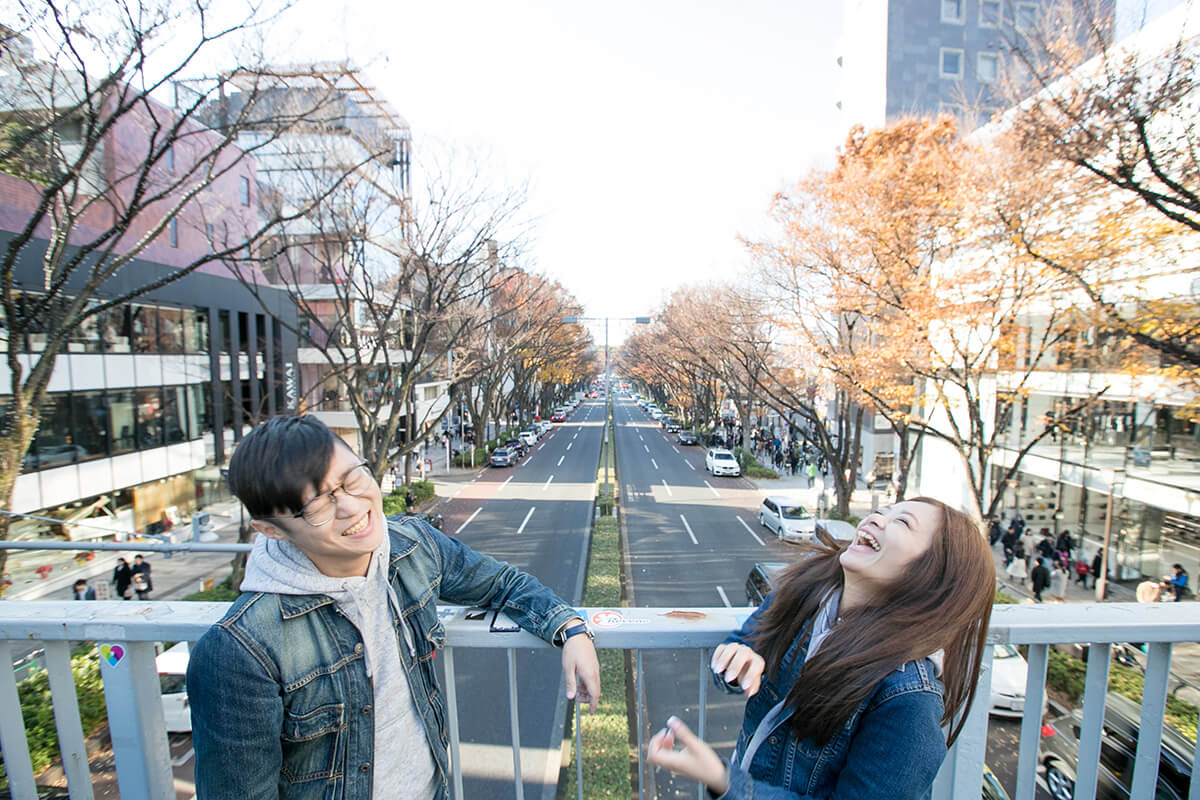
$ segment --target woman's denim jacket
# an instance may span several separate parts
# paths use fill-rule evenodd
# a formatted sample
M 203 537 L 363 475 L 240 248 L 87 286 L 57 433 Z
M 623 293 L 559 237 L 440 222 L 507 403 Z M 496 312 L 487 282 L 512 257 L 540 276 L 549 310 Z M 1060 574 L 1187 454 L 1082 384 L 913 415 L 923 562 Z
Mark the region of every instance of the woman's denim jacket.
M 915 800 L 927 796 L 947 749 L 940 723 L 944 690 L 931 659 L 909 662 L 884 678 L 830 742 L 822 745 L 811 739 L 798 739 L 788 720 L 779 723 L 754 754 L 748 772 L 735 763 L 730 763 L 728 790 L 721 799 L 792 800 L 887 798 L 891 800 Z M 806 625 L 789 649 L 774 680 L 765 674 L 758 692 L 747 701 L 743 723 L 734 754 L 738 761 L 765 714 L 785 697 L 798 677 L 806 657 L 811 624 Z M 770 595 L 742 627 L 725 640 L 749 645 L 748 635 L 774 597 Z M 713 673 L 718 686 L 729 692 L 741 692 L 740 688 L 727 684 L 719 673 Z
M 243 593 L 192 650 L 187 678 L 196 759 L 195 782 L 199 800 L 222 798 L 310 798 L 358 800 L 371 797 L 373 762 L 373 691 L 365 668 L 361 635 L 328 596 Z M 437 616 L 436 601 L 439 597 L 452 603 L 502 609 L 523 628 L 547 640 L 577 612 L 531 576 L 475 551 L 417 519 L 389 520 L 391 552 L 388 577 L 402 605 L 401 620 L 394 619 L 400 657 L 442 781 L 441 797 L 445 797 L 448 766 L 445 705 L 435 677 L 434 654 L 444 642 L 444 628 Z M 405 644 L 399 625 L 409 626 L 415 654 Z

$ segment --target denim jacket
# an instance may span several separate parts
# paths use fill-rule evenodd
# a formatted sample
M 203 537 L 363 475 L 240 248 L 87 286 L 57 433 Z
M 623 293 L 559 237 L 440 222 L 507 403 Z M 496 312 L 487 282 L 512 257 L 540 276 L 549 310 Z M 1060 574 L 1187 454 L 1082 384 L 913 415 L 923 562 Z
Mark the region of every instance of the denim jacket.
M 244 592 L 192 649 L 187 678 L 196 759 L 195 782 L 199 800 L 267 798 L 358 800 L 372 796 L 373 689 L 366 671 L 361 634 L 326 595 L 301 596 Z M 436 600 L 502 609 L 523 628 L 548 641 L 560 626 L 579 613 L 530 575 L 475 551 L 417 519 L 389 519 L 390 557 L 387 576 L 401 603 L 401 619 L 394 619 L 399 654 L 441 778 L 441 798 L 447 795 L 448 760 L 445 705 L 437 683 L 433 657 L 444 642 L 444 629 L 437 615 Z M 399 625 L 408 625 L 416 654 L 405 645 Z
M 940 723 L 944 690 L 931 660 L 910 661 L 884 678 L 833 738 L 823 746 L 812 739 L 798 739 L 789 721 L 781 721 L 756 751 L 747 771 L 737 764 L 765 714 L 785 697 L 798 677 L 807 655 L 811 619 L 790 647 L 774 677 L 764 675 L 759 691 L 747 701 L 744 719 L 729 772 L 729 787 L 721 800 L 821 800 L 875 798 L 914 800 L 927 796 L 947 749 Z M 748 644 L 748 636 L 771 601 L 771 596 L 726 642 Z M 737 692 L 741 689 L 727 684 L 718 672 L 713 678 L 724 691 Z

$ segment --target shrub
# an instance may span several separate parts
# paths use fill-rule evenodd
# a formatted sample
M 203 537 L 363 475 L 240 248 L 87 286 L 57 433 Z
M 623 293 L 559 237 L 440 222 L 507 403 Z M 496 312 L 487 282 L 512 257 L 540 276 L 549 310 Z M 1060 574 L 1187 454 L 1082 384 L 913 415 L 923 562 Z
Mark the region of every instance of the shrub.
M 411 483 L 408 486 L 413 499 L 414 505 L 418 505 L 434 497 L 436 493 L 435 485 L 430 481 L 419 480 Z
M 383 497 L 383 510 L 385 516 L 391 516 L 397 514 L 402 514 L 407 511 L 407 507 L 404 490 L 400 488 Z
M 193 593 L 181 598 L 185 601 L 212 602 L 231 602 L 239 596 L 239 591 L 232 587 L 232 574 L 211 589 Z
M 47 672 L 35 667 L 31 674 L 18 684 L 18 695 L 27 738 L 29 755 L 34 773 L 39 773 L 51 765 L 59 753 L 53 707 Z M 83 732 L 88 736 L 107 720 L 104 694 L 100 674 L 98 650 L 90 645 L 77 649 L 71 659 Z M 0 764 L 0 789 L 8 789 L 5 769 Z
M 738 460 L 742 471 L 745 476 L 752 478 L 775 479 L 779 477 L 775 470 L 761 465 L 753 455 L 747 450 L 741 447 L 734 448 L 735 456 Z

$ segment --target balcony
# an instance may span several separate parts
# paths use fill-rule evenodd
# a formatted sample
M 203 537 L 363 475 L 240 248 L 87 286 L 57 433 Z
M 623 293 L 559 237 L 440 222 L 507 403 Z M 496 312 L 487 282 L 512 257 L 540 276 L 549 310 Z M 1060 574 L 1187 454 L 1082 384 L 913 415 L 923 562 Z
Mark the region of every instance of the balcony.
M 121 798 L 172 798 L 176 796 L 155 669 L 155 641 L 195 640 L 224 612 L 224 604 L 173 602 L 0 602 L 0 658 L 11 664 L 14 644 L 43 643 L 64 767 L 72 799 L 93 797 L 77 700 L 69 666 L 69 642 L 85 641 L 122 648 L 124 655 L 115 666 L 100 660 Z M 1028 645 L 1029 677 L 1021 726 L 1015 800 L 1031 800 L 1035 797 L 1038 751 L 1049 647 L 1061 643 L 1147 642 L 1148 656 L 1132 782 L 1132 798 L 1155 798 L 1172 643 L 1200 641 L 1200 615 L 1191 603 L 1137 604 L 1089 604 L 995 607 L 978 697 L 961 736 L 944 763 L 934 786 L 934 799 L 979 798 L 987 742 L 992 644 Z M 668 616 L 668 608 L 622 608 L 619 614 L 605 614 L 596 628 L 596 646 L 634 651 L 635 677 L 633 697 L 642 698 L 642 652 L 656 650 L 695 651 L 700 736 L 704 736 L 709 680 L 701 680 L 710 652 L 749 611 L 743 608 L 694 608 Z M 487 622 L 465 620 L 463 608 L 447 607 L 441 610 L 447 633 L 444 661 L 453 770 L 451 794 L 463 799 L 454 654 L 466 648 L 497 648 L 509 651 L 509 702 L 517 696 L 513 666 L 515 650 L 547 646 L 527 633 L 490 632 Z M 1097 779 L 1109 665 L 1109 647 L 1093 647 L 1087 663 L 1075 798 L 1093 798 Z M 12 672 L 4 669 L 0 681 L 0 740 L 13 798 L 37 797 Z M 523 797 L 519 744 L 512 745 L 516 795 Z M 1192 781 L 1189 798 L 1200 798 L 1200 781 Z M 521 709 L 509 706 L 514 731 Z M 646 744 L 638 735 L 639 762 Z M 581 785 L 579 797 L 587 797 L 587 789 Z M 642 708 L 635 711 L 641 728 Z

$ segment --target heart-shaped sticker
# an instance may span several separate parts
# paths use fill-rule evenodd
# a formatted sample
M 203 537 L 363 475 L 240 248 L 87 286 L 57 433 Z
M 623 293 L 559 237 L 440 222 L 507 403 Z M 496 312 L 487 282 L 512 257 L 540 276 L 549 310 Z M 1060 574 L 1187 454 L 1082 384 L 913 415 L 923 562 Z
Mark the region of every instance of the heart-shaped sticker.
M 121 661 L 125 654 L 124 648 L 117 643 L 112 645 L 100 645 L 99 652 L 102 658 L 112 667 L 116 667 Z

